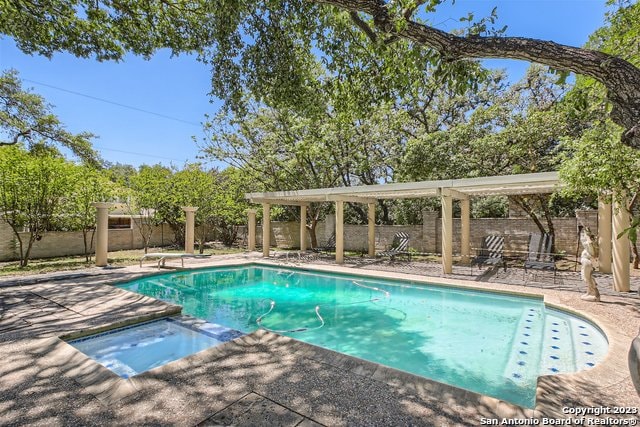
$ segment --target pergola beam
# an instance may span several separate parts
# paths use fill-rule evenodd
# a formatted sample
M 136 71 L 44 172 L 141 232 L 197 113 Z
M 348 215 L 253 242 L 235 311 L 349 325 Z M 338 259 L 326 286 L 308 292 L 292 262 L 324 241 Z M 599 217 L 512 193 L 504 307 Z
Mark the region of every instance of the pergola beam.
M 279 199 L 261 198 L 249 199 L 251 203 L 260 204 L 280 205 L 289 206 L 309 206 L 310 202 L 308 201 L 303 201 L 285 200 Z
M 338 201 L 356 203 L 366 204 L 375 203 L 377 199 L 369 197 L 369 198 L 355 196 L 343 195 L 336 196 L 327 196 L 327 201 L 334 201 L 332 202 Z
M 543 184 L 543 185 L 534 186 L 490 187 L 466 188 L 461 189 L 460 191 L 469 196 L 479 196 L 502 195 L 519 195 L 538 194 L 553 193 L 560 186 L 556 185 Z
M 446 180 L 383 184 L 301 190 L 258 193 L 248 193 L 244 197 L 254 203 L 264 203 L 299 206 L 306 203 L 343 200 L 358 203 L 367 203 L 371 200 L 378 199 L 397 199 L 431 197 L 438 197 L 443 190 L 449 190 L 452 197 L 463 200 L 471 196 L 530 194 L 552 193 L 561 186 L 557 172 L 545 172 L 539 173 Z
M 443 188 L 441 191 L 442 195 L 446 195 L 458 200 L 467 200 L 469 199 L 469 195 L 461 192 L 457 190 L 449 188 Z

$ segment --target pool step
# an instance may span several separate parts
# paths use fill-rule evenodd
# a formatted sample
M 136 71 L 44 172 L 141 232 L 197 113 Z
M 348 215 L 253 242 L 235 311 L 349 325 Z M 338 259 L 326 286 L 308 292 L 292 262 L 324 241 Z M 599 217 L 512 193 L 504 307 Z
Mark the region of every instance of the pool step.
M 512 350 L 503 373 L 504 377 L 519 385 L 530 383 L 536 379 L 540 358 L 540 339 L 543 335 L 544 323 L 544 316 L 542 312 L 542 308 L 525 307 L 522 312 L 521 316 L 512 341 Z
M 541 374 L 551 374 L 573 372 L 594 367 L 597 361 L 602 359 L 607 349 L 601 336 L 591 336 L 593 332 L 593 327 L 581 319 L 568 317 L 562 313 L 558 313 L 553 310 L 547 310 L 547 319 L 545 331 L 545 346 L 541 366 Z

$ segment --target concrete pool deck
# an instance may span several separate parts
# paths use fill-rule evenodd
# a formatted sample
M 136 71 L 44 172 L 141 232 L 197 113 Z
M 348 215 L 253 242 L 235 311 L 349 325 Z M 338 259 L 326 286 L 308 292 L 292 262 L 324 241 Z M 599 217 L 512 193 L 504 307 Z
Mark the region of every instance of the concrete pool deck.
M 278 335 L 260 331 L 126 380 L 115 377 L 99 365 L 88 360 L 57 337 L 82 331 L 92 331 L 179 312 L 179 307 L 125 291 L 108 285 L 159 271 L 153 267 L 136 267 L 117 269 L 92 269 L 64 274 L 0 280 L 0 424 L 17 425 L 301 425 L 479 425 L 483 420 L 532 417 L 563 418 L 563 408 L 592 407 L 640 407 L 640 400 L 631 380 L 627 363 L 627 354 L 633 338 L 637 335 L 640 316 L 637 293 L 621 295 L 603 291 L 602 303 L 587 303 L 579 299 L 579 294 L 563 287 L 579 288 L 565 277 L 560 284 L 536 287 L 536 281 L 520 286 L 484 281 L 490 279 L 505 281 L 508 277 L 488 277 L 486 271 L 468 276 L 468 269 L 436 280 L 443 283 L 504 291 L 544 295 L 545 302 L 578 312 L 597 322 L 607 332 L 611 348 L 606 360 L 590 370 L 574 374 L 540 377 L 536 411 L 524 410 L 503 402 L 309 345 Z M 365 264 L 356 260 L 342 267 L 331 264 L 304 264 L 307 268 L 427 281 L 431 266 L 416 264 Z M 262 260 L 252 254 L 220 257 L 189 263 L 190 267 L 244 263 Z M 639 416 L 609 414 L 613 418 L 635 418 Z M 635 277 L 631 287 L 637 290 L 638 283 Z M 379 271 L 396 269 L 405 273 Z

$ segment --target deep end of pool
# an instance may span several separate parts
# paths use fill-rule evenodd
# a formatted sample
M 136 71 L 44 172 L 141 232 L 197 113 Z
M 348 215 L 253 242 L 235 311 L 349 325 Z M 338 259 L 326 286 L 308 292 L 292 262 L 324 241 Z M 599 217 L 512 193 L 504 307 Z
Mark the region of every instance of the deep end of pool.
M 230 328 L 196 319 L 189 316 L 178 316 L 158 319 L 111 330 L 67 341 L 72 346 L 92 359 L 124 378 L 128 378 L 198 352 L 224 343 L 244 335 L 243 333 Z

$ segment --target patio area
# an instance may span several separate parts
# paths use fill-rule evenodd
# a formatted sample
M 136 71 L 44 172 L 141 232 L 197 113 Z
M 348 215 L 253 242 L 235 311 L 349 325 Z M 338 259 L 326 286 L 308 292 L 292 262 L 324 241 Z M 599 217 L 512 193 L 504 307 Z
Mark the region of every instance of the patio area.
M 115 269 L 94 268 L 67 274 L 0 279 L 0 378 L 0 425 L 103 425 L 107 424 L 170 425 L 479 425 L 483 419 L 543 417 L 565 418 L 564 407 L 639 407 L 640 401 L 630 377 L 626 359 L 630 343 L 638 332 L 638 276 L 631 277 L 631 293 L 611 292 L 611 275 L 597 276 L 603 301 L 594 304 L 580 300 L 579 272 L 561 271 L 555 286 L 547 272 L 523 282 L 521 269 L 487 270 L 454 265 L 452 274 L 443 275 L 440 264 L 425 262 L 382 262 L 360 257 L 345 257 L 343 266 L 337 267 L 332 259 L 319 258 L 304 267 L 421 280 L 437 277 L 437 282 L 544 295 L 546 302 L 584 313 L 598 322 L 608 334 L 611 350 L 607 359 L 593 369 L 576 374 L 540 377 L 536 410 L 525 410 L 503 402 L 262 331 L 257 332 L 137 376 L 128 382 L 104 378 L 94 364 L 79 359 L 57 336 L 85 330 L 97 330 L 179 312 L 180 308 L 109 285 L 159 271 L 153 265 Z M 190 268 L 256 262 L 283 265 L 304 264 L 292 254 L 277 252 L 265 261 L 256 253 L 192 260 L 184 264 Z

